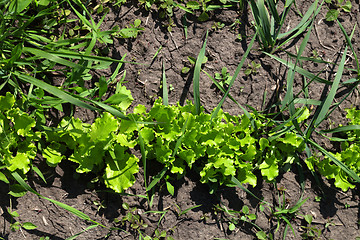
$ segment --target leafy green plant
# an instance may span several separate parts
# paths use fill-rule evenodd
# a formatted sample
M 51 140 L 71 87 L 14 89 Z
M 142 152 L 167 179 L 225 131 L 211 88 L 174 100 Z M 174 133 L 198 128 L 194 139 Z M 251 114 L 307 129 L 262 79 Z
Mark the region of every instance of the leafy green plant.
M 130 224 L 130 228 L 134 230 L 139 231 L 148 227 L 148 226 L 137 212 L 137 208 L 136 207 L 132 208 L 131 209 L 127 203 L 123 203 L 122 206 L 125 211 L 126 211 L 126 215 L 123 217 L 122 217 L 120 221 L 122 225 L 129 223 Z M 114 220 L 117 221 L 119 220 Z
M 112 29 L 116 31 L 116 32 L 113 33 L 113 36 L 123 38 L 136 38 L 140 32 L 144 31 L 144 27 L 140 27 L 141 23 L 141 20 L 139 19 L 135 19 L 133 24 L 130 24 L 130 27 L 127 27 L 119 30 L 119 28 Z
M 17 171 L 24 175 L 32 168 L 32 163 L 37 153 L 35 142 L 39 141 L 41 137 L 41 133 L 34 130 L 36 123 L 32 116 L 21 110 L 22 101 L 20 99 L 16 102 L 15 98 L 12 94 L 8 93 L 4 96 L 0 96 L 0 138 L 3 139 L 0 150 L 0 154 L 1 158 L 0 163 L 0 180 L 6 183 L 10 183 L 9 178 L 11 176 L 11 172 Z M 11 191 L 10 194 L 14 195 L 18 193 L 16 196 L 20 196 L 26 192 L 24 192 L 17 188 L 18 191 Z
M 248 64 L 248 68 L 244 71 L 245 75 L 249 76 L 250 75 L 256 75 L 258 70 L 261 66 L 262 65 L 257 63 L 253 61 L 252 60 L 251 64 Z
M 312 221 L 313 221 L 312 215 L 305 215 L 304 218 L 307 224 L 307 226 L 300 226 L 306 231 L 301 234 L 302 239 L 320 239 L 322 232 L 320 229 L 312 225 Z
M 347 0 L 325 0 L 325 2 L 332 8 L 327 11 L 325 18 L 326 21 L 335 21 L 340 13 L 340 10 L 342 10 L 345 12 L 351 12 L 351 10 L 352 6 L 351 1 Z
M 217 9 L 229 7 L 234 6 L 231 4 L 226 4 L 229 2 L 226 0 L 221 0 L 220 3 L 221 4 L 210 4 L 214 1 L 210 0 L 200 0 L 196 1 L 188 1 L 186 4 L 186 8 L 191 11 L 201 10 L 201 13 L 198 18 L 199 21 L 206 21 L 209 19 L 209 15 L 208 12 L 213 11 Z
M 351 79 L 347 81 L 341 81 L 345 66 L 346 54 L 349 47 L 353 52 L 353 47 L 350 40 L 353 35 L 354 29 L 349 37 L 339 22 L 338 23 L 345 36 L 347 44 L 341 57 L 336 74 L 333 81 L 328 81 L 303 69 L 298 63 L 305 48 L 310 34 L 311 26 L 299 48 L 296 56 L 292 56 L 295 60 L 295 64 L 290 61 L 285 61 L 271 54 L 266 54 L 290 68 L 287 78 L 286 94 L 282 101 L 277 104 L 280 106 L 280 112 L 275 116 L 280 116 L 283 112 L 287 111 L 287 116 L 283 120 L 274 122 L 277 126 L 270 131 L 271 138 L 277 138 L 285 133 L 292 132 L 301 138 L 309 160 L 305 161 L 309 169 L 313 172 L 317 169 L 313 167 L 318 164 L 320 173 L 329 178 L 335 178 L 336 186 L 346 190 L 354 185 L 349 182 L 350 178 L 357 182 L 360 182 L 360 177 L 352 167 L 340 160 L 341 153 L 334 154 L 327 151 L 312 139 L 312 135 L 316 133 L 325 136 L 329 133 L 338 132 L 343 132 L 349 130 L 355 130 L 356 127 L 323 130 L 317 131 L 320 125 L 356 88 L 358 83 L 357 79 Z M 308 87 L 312 82 L 316 82 L 320 83 L 331 86 L 325 99 L 318 100 L 310 99 Z M 300 92 L 295 94 L 293 89 L 295 71 L 305 77 L 304 86 Z M 339 87 L 344 84 L 349 84 L 346 82 L 354 83 L 347 94 L 343 96 L 337 103 L 333 103 Z M 309 114 L 308 105 L 313 105 L 317 106 L 314 114 Z M 324 156 L 324 160 L 322 160 L 312 153 L 319 150 Z M 303 106 L 297 109 L 294 103 L 299 103 Z M 304 94 L 305 100 L 299 97 L 300 94 Z M 351 177 L 347 180 L 346 174 Z M 333 137 L 329 139 L 335 140 Z
M 256 214 L 252 213 L 250 213 L 249 208 L 249 207 L 245 205 L 243 206 L 241 211 L 237 211 L 228 209 L 224 206 L 216 205 L 214 208 L 216 215 L 221 214 L 223 219 L 224 217 L 228 223 L 228 227 L 230 231 L 234 231 L 239 224 L 242 223 L 246 222 L 252 225 L 258 230 L 256 234 L 260 232 L 264 232 L 265 233 L 259 226 L 254 223 L 257 218 Z
M 214 23 L 211 28 L 215 30 L 215 31 L 221 29 L 225 27 L 225 23 L 219 22 L 214 22 Z
M 221 73 L 215 73 L 215 79 L 219 81 L 220 86 L 222 86 L 224 88 L 230 84 L 232 76 L 230 76 L 226 67 L 223 67 L 221 71 Z
M 33 230 L 37 228 L 38 227 L 30 222 L 27 222 L 21 223 L 15 220 L 15 218 L 19 217 L 19 214 L 15 211 L 13 211 L 9 208 L 7 208 L 8 214 L 10 215 L 12 220 L 10 224 L 10 227 L 12 231 L 16 231 L 22 228 L 26 230 Z
M 360 111 L 354 108 L 352 109 L 346 109 L 347 113 L 346 117 L 351 120 L 349 126 L 341 126 L 331 131 L 332 132 L 341 132 L 341 130 L 352 130 L 347 132 L 347 141 L 342 142 L 341 147 L 341 152 L 333 154 L 333 156 L 356 174 L 360 176 L 360 167 L 359 169 L 360 157 L 359 153 L 360 151 L 360 143 L 358 142 L 358 138 L 360 135 L 359 128 L 360 130 Z M 313 156 L 307 159 L 306 163 L 310 169 L 316 169 L 324 176 L 329 179 L 335 179 L 334 185 L 340 188 L 344 191 L 346 191 L 350 188 L 354 188 L 355 186 L 351 179 L 343 168 L 332 162 L 331 156 L 326 156 L 322 159 L 320 159 L 320 156 Z

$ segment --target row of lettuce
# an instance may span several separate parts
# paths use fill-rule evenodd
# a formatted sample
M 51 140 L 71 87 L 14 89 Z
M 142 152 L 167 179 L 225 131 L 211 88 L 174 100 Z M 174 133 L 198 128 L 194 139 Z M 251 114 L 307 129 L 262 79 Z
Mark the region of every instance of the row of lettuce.
M 232 185 L 231 177 L 235 176 L 240 182 L 256 186 L 260 175 L 267 181 L 274 181 L 282 170 L 291 168 L 294 163 L 300 163 L 330 179 L 335 179 L 334 184 L 344 191 L 355 187 L 348 175 L 327 157 L 311 157 L 306 159 L 299 157 L 304 151 L 305 145 L 301 137 L 290 131 L 277 138 L 269 138 L 267 132 L 274 127 L 274 122 L 255 112 L 251 114 L 251 118 L 245 115 L 233 116 L 222 111 L 215 117 L 203 111 L 198 115 L 194 106 L 190 101 L 184 106 L 177 105 L 165 106 L 159 98 L 148 112 L 143 105 L 137 105 L 132 113 L 127 115 L 128 119 L 117 119 L 106 111 L 90 125 L 73 117 L 64 117 L 58 125 L 53 127 L 40 127 L 47 125 L 43 110 L 37 109 L 29 113 L 25 99 L 17 99 L 10 92 L 0 98 L 0 180 L 9 184 L 13 183 L 11 173 L 16 171 L 24 177 L 32 169 L 38 169 L 32 164 L 35 158 L 46 161 L 49 166 L 54 167 L 64 160 L 76 163 L 78 173 L 95 173 L 108 188 L 120 193 L 133 185 L 140 166 L 144 166 L 144 162 L 132 153 L 141 148 L 142 160 L 146 160 L 148 166 L 154 166 L 154 160 L 162 167 L 162 176 L 181 177 L 191 168 L 199 174 L 202 183 L 209 184 L 213 192 L 219 185 Z M 342 143 L 342 151 L 333 154 L 356 173 L 360 174 L 360 144 L 356 141 Z M 349 109 L 347 116 L 350 120 L 349 124 L 360 124 L 360 110 Z M 359 139 L 360 129 L 348 133 L 349 139 Z M 298 120 L 307 118 L 310 114 L 307 109 Z

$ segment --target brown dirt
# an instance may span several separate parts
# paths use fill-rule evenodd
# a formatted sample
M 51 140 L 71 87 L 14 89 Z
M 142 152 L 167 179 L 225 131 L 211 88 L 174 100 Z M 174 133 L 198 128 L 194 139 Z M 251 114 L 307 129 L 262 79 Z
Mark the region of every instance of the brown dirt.
M 126 213 L 121 204 L 126 202 L 132 207 L 137 207 L 136 213 L 150 226 L 141 230 L 152 237 L 157 226 L 175 239 L 256 239 L 256 229 L 249 224 L 239 223 L 234 231 L 228 231 L 229 222 L 223 212 L 215 210 L 215 206 L 220 204 L 228 209 L 239 211 L 245 205 L 250 206 L 250 212 L 257 215 L 256 224 L 266 231 L 272 232 L 276 239 L 282 239 L 285 225 L 284 221 L 276 232 L 276 220 L 270 216 L 269 210 L 259 211 L 259 202 L 255 199 L 239 189 L 222 187 L 216 194 L 211 195 L 207 186 L 199 183 L 199 179 L 191 172 L 184 178 L 175 182 L 175 196 L 168 195 L 165 186 L 159 186 L 151 208 L 143 198 L 116 195 L 106 191 L 104 187 L 88 183 L 95 176 L 82 176 L 74 175 L 72 163 L 64 162 L 54 170 L 47 167 L 39 161 L 39 167 L 45 174 L 49 183 L 45 184 L 35 176 L 29 176 L 29 184 L 42 195 L 70 205 L 87 214 L 94 220 L 108 227 L 115 227 L 123 229 L 110 231 L 99 226 L 82 234 L 76 239 L 139 239 L 139 234 L 127 224 L 123 226 L 114 222 L 114 218 L 121 219 Z M 134 61 L 151 65 L 124 64 L 123 70 L 127 71 L 125 86 L 132 92 L 134 99 L 133 105 L 142 104 L 150 107 L 154 99 L 159 95 L 162 72 L 161 63 L 165 64 L 167 80 L 174 88 L 169 95 L 170 103 L 184 103 L 186 99 L 192 99 L 192 76 L 181 74 L 181 69 L 185 64 L 188 56 L 196 57 L 202 45 L 205 33 L 209 29 L 206 56 L 210 59 L 203 68 L 212 75 L 226 65 L 230 73 L 234 72 L 250 40 L 253 33 L 250 23 L 251 13 L 239 15 L 236 9 L 216 11 L 208 22 L 199 22 L 189 16 L 188 38 L 185 40 L 181 19 L 183 11 L 177 10 L 174 15 L 175 25 L 171 34 L 162 26 L 165 22 L 158 19 L 157 15 L 146 13 L 130 3 L 120 8 L 113 8 L 107 16 L 103 28 L 108 30 L 117 24 L 123 27 L 130 24 L 137 18 L 141 19 L 146 30 L 135 39 L 127 40 L 115 40 L 109 55 L 117 59 L 127 53 L 126 61 Z M 300 239 L 306 225 L 302 215 L 309 214 L 314 218 L 313 226 L 321 231 L 320 239 L 354 239 L 360 236 L 358 223 L 360 219 L 359 196 L 357 190 L 344 193 L 335 188 L 332 182 L 319 178 L 320 185 L 316 184 L 315 178 L 304 168 L 300 173 L 295 166 L 291 172 L 287 172 L 277 178 L 277 187 L 284 187 L 288 206 L 292 206 L 299 200 L 301 192 L 301 172 L 305 173 L 305 192 L 303 198 L 309 198 L 292 221 L 294 235 L 289 228 L 286 239 Z M 35 230 L 10 231 L 11 219 L 7 213 L 10 202 L 7 185 L 0 183 L 0 213 L 2 213 L 0 225 L 0 237 L 7 239 L 38 239 L 42 236 L 48 236 L 52 239 L 65 239 L 83 230 L 91 224 L 58 207 L 53 204 L 30 193 L 18 199 L 11 198 L 12 207 L 20 214 L 19 222 L 31 222 L 39 227 Z M 258 110 L 263 109 L 263 95 L 266 90 L 265 106 L 271 105 L 277 95 L 276 90 L 280 89 L 279 97 L 284 95 L 281 86 L 285 85 L 287 69 L 276 61 L 261 54 L 256 45 L 247 60 L 246 65 L 253 61 L 261 64 L 257 74 L 247 77 L 241 72 L 230 92 L 233 97 L 242 105 L 248 104 Z M 323 21 L 326 11 L 324 6 L 319 15 L 304 54 L 310 57 L 314 49 L 325 59 L 334 62 L 340 61 L 344 38 L 337 24 L 330 24 Z M 202 73 L 200 82 L 201 102 L 209 113 L 221 100 L 222 95 L 213 85 L 206 75 Z M 259 181 L 257 188 L 248 187 L 254 194 L 273 204 L 278 205 L 277 191 L 273 184 Z M 359 1 L 353 1 L 352 13 L 340 13 L 340 20 L 349 34 L 355 24 L 360 25 Z M 353 95 L 340 105 L 340 109 L 331 115 L 327 124 L 345 122 L 344 108 L 359 105 L 359 96 Z M 316 74 L 324 68 L 328 69 L 321 76 L 330 80 L 334 77 L 335 69 L 330 65 L 310 63 L 304 62 L 304 68 Z M 138 182 L 126 193 L 138 195 L 145 194 L 142 173 L 137 174 Z M 319 99 L 326 94 L 323 84 L 311 84 L 310 95 L 312 99 Z M 242 114 L 241 110 L 228 99 L 223 106 L 224 110 L 233 114 Z M 294 53 L 301 43 L 302 37 L 285 47 L 287 51 Z M 298 11 L 305 13 L 311 1 L 297 1 Z M 93 114 L 77 109 L 77 116 L 91 122 Z M 360 48 L 359 43 L 360 35 L 357 27 L 352 41 L 357 52 Z M 300 18 L 296 12 L 291 12 L 289 26 L 293 27 Z M 216 30 L 210 30 L 214 22 L 224 22 L 226 27 Z M 241 18 L 242 24 L 233 30 L 229 28 L 236 18 Z M 198 205 L 202 205 L 179 217 L 179 208 L 183 210 Z M 167 211 L 160 222 L 160 213 L 144 213 L 149 210 Z M 301 78 L 297 74 L 295 86 L 297 90 L 301 88 Z M 355 63 L 350 55 L 346 67 L 353 68 Z M 102 202 L 106 207 L 98 210 L 95 201 Z M 156 59 L 152 59 L 159 46 L 163 47 Z M 246 36 L 239 42 L 236 37 L 239 32 Z M 344 75 L 344 81 L 352 78 L 348 70 Z M 331 149 L 332 145 L 319 139 L 320 143 Z M 286 58 L 285 53 L 276 53 L 279 57 Z M 316 196 L 321 196 L 321 200 L 316 201 Z M 342 98 L 340 93 L 336 99 Z M 346 92 L 345 87 L 341 91 Z

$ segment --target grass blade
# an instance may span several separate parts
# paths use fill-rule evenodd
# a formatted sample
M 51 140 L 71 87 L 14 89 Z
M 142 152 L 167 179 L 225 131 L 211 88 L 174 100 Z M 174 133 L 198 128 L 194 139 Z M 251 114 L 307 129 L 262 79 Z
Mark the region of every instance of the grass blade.
M 200 114 L 200 106 L 201 108 L 200 99 L 200 92 L 199 88 L 200 76 L 201 66 L 203 62 L 203 60 L 205 56 L 205 51 L 207 40 L 208 35 L 208 31 L 207 30 L 204 42 L 196 61 L 194 70 L 193 79 L 193 83 L 194 99 L 194 103 L 196 110 L 196 114 Z
M 313 79 L 318 82 L 330 85 L 333 83 L 331 82 L 319 77 L 298 66 L 295 68 L 294 64 L 288 62 L 274 55 L 264 52 L 265 54 L 278 61 L 284 65 L 291 69 L 295 69 L 296 72 L 308 78 L 309 79 Z
M 316 119 L 314 125 L 315 129 L 325 118 L 326 114 L 327 113 L 336 94 L 342 75 L 344 68 L 346 57 L 348 47 L 346 46 L 341 60 L 334 80 L 329 93 L 323 104 L 320 106 L 320 110 L 318 116 L 317 114 Z
M 43 89 L 53 95 L 63 100 L 79 107 L 80 107 L 95 111 L 99 111 L 100 109 L 93 106 L 84 102 L 84 101 L 88 101 L 102 108 L 115 116 L 116 116 L 123 119 L 130 120 L 124 114 L 115 108 L 101 102 L 99 102 L 92 100 L 79 97 L 78 98 L 73 96 L 66 92 L 35 78 L 30 76 L 15 72 L 14 74 L 24 81 L 33 84 L 38 87 Z M 85 100 L 83 101 L 79 100 L 81 99 Z
M 168 106 L 168 92 L 166 78 L 164 63 L 162 60 L 162 80 L 163 96 L 163 105 Z
M 30 83 L 40 88 L 41 88 L 55 96 L 59 97 L 65 101 L 80 107 L 88 109 L 95 111 L 100 110 L 74 97 L 62 90 L 61 90 L 54 86 L 48 84 L 31 76 L 25 75 L 17 72 L 13 73 L 20 79 L 23 81 Z
M 347 43 L 351 50 L 355 59 L 357 68 L 357 73 L 359 77 L 360 73 L 360 70 L 359 61 L 355 51 L 351 42 L 351 39 L 354 33 L 356 26 L 356 22 L 355 24 L 350 37 L 347 35 L 346 31 L 338 19 L 337 18 L 337 23 L 338 23 L 340 28 L 344 35 Z

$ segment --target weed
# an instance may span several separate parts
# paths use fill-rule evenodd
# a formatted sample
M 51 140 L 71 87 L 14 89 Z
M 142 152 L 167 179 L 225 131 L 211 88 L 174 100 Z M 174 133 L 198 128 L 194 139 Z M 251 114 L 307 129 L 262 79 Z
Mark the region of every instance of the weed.
M 148 224 L 144 223 L 144 221 L 138 213 L 137 209 L 136 207 L 130 208 L 128 204 L 127 203 L 123 203 L 122 206 L 125 211 L 126 211 L 126 215 L 123 217 L 122 217 L 120 221 L 117 219 L 113 220 L 116 222 L 121 222 L 122 225 L 126 225 L 128 223 L 131 229 L 138 231 L 139 231 L 148 227 Z
M 104 205 L 104 201 L 99 201 L 95 200 L 94 202 L 93 200 L 93 203 L 96 207 L 97 205 L 97 212 L 98 212 L 102 209 L 106 209 L 106 205 Z
M 255 224 L 255 219 L 256 221 L 257 217 L 255 214 L 251 213 L 248 206 L 244 205 L 240 211 L 230 210 L 225 207 L 226 206 L 215 205 L 214 210 L 216 215 L 221 215 L 224 220 L 228 223 L 228 228 L 230 231 L 234 231 L 239 224 L 242 223 L 246 223 L 250 224 L 256 228 L 257 229 L 256 233 L 255 233 L 259 240 L 260 239 L 272 239 L 272 233 L 266 234 L 265 231 Z
M 11 208 L 7 208 L 7 210 L 9 214 L 10 215 L 12 220 L 10 224 L 10 227 L 12 231 L 16 231 L 20 229 L 21 228 L 23 228 L 27 230 L 32 230 L 37 228 L 38 227 L 30 222 L 27 222 L 21 223 L 15 220 L 15 218 L 19 217 L 19 215 L 16 211 L 12 211 Z
M 190 207 L 184 210 L 181 209 L 180 206 L 179 207 L 176 203 L 175 205 L 176 207 L 175 212 L 178 218 L 190 211 L 191 210 L 199 207 L 202 205 L 198 205 Z
M 262 65 L 257 63 L 253 61 L 252 60 L 251 64 L 248 64 L 248 68 L 244 71 L 245 75 L 249 76 L 250 75 L 256 75 L 258 72 L 258 70 L 261 66 Z
M 329 5 L 331 9 L 328 10 L 326 14 L 325 19 L 327 21 L 335 21 L 340 13 L 340 10 L 342 10 L 345 12 L 351 12 L 351 10 L 352 6 L 351 1 L 347 0 L 325 0 L 325 2 Z
M 114 35 L 112 36 L 123 38 L 136 38 L 140 32 L 141 32 L 145 29 L 142 27 L 140 27 L 141 23 L 141 20 L 139 19 L 135 19 L 133 24 L 130 24 L 130 27 L 127 27 L 123 29 L 118 30 L 120 29 L 118 27 L 113 29 L 116 32 L 112 34 Z
M 305 215 L 304 218 L 307 223 L 307 226 L 301 226 L 305 231 L 305 232 L 301 234 L 302 239 L 320 239 L 322 232 L 320 229 L 312 225 L 312 222 L 313 220 L 311 215 Z
M 221 29 L 225 27 L 225 23 L 218 22 L 214 22 L 211 28 L 215 30 L 215 31 Z
M 221 73 L 215 73 L 215 79 L 218 80 L 220 85 L 224 88 L 228 86 L 229 86 L 229 85 L 231 81 L 232 76 L 230 76 L 226 67 L 223 67 L 221 71 Z

